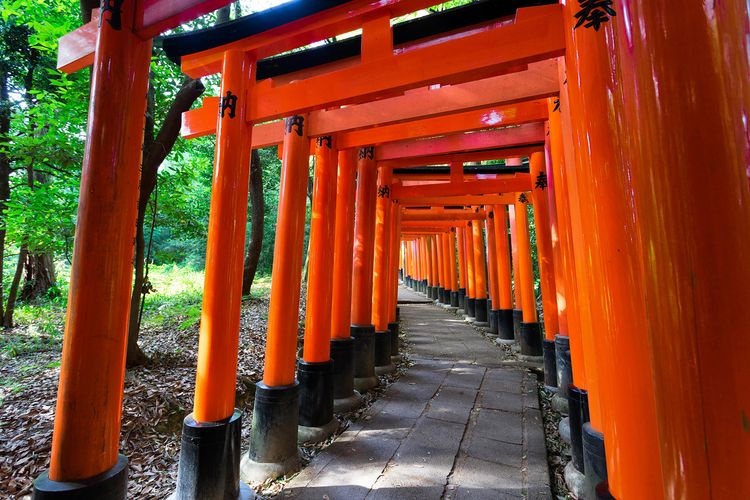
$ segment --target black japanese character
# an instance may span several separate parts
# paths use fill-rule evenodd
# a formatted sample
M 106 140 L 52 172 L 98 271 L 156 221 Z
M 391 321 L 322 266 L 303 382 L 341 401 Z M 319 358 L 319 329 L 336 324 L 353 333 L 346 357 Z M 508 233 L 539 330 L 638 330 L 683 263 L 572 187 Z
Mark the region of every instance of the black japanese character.
M 295 115 L 285 119 L 285 133 L 291 133 L 293 127 L 294 127 L 298 136 L 303 136 L 304 121 L 304 117 L 300 115 Z
M 230 91 L 226 91 L 226 96 L 221 97 L 220 102 L 220 116 L 223 118 L 227 109 L 229 110 L 229 117 L 230 119 L 235 117 L 236 108 L 238 97 Z
M 390 190 L 389 186 L 385 185 L 384 186 L 380 186 L 378 187 L 377 196 L 381 198 L 389 198 L 390 196 Z
M 597 32 L 602 24 L 608 22 L 611 16 L 615 16 L 616 12 L 613 7 L 613 0 L 578 0 L 580 10 L 574 15 L 578 20 L 573 29 L 583 26 L 587 28 L 593 27 Z
M 316 142 L 319 147 L 323 147 L 324 145 L 330 149 L 332 146 L 332 138 L 329 134 L 329 136 L 321 136 L 316 139 Z
M 556 98 L 554 101 L 554 105 L 553 112 L 556 112 L 560 110 L 560 98 Z
M 360 160 L 367 159 L 374 159 L 374 147 L 372 146 L 367 146 L 369 147 L 364 147 L 359 149 L 358 157 Z
M 547 188 L 548 184 L 548 182 L 546 172 L 542 171 L 540 171 L 536 178 L 535 187 L 536 188 L 541 189 L 543 190 Z
M 528 198 L 526 194 L 527 193 L 521 193 L 518 198 L 518 202 L 525 204 L 528 204 L 529 202 Z
M 100 17 L 99 26 L 101 26 L 105 11 L 110 13 L 110 17 L 107 21 L 114 30 L 121 30 L 122 26 L 121 22 L 122 16 L 121 8 L 124 0 L 101 0 L 100 9 Z

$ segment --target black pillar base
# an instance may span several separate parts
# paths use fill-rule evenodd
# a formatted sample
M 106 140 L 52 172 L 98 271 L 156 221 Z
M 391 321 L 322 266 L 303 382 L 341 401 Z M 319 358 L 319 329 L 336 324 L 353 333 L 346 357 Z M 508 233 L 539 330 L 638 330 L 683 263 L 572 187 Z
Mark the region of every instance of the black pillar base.
M 421 291 L 426 294 L 427 293 L 429 288 L 427 279 L 423 279 L 425 280 L 422 280 L 422 289 Z
M 558 387 L 557 375 L 556 360 L 555 343 L 554 341 L 543 339 L 543 346 L 544 368 L 544 382 L 547 387 L 554 388 Z
M 333 361 L 311 363 L 299 360 L 297 376 L 299 386 L 299 425 L 306 427 L 321 427 L 330 423 L 334 417 L 333 412 Z
M 583 425 L 582 435 L 583 437 L 583 448 L 585 476 L 585 484 L 584 489 L 587 493 L 586 498 L 596 498 L 596 488 L 599 483 L 607 480 L 607 472 L 604 439 L 604 434 L 593 428 L 589 421 Z
M 578 388 L 571 383 L 568 388 L 569 423 L 570 427 L 571 453 L 574 466 L 579 472 L 586 474 L 583 453 L 583 441 L 582 432 L 583 424 L 589 421 L 588 403 L 587 392 Z
M 192 414 L 185 417 L 183 423 L 179 465 L 175 497 L 187 500 L 210 498 L 238 498 L 240 491 L 240 475 L 242 412 L 236 409 L 229 419 L 219 422 L 200 423 L 195 421 Z
M 379 382 L 375 372 L 375 329 L 373 325 L 361 326 L 352 325 L 350 330 L 351 336 L 355 339 L 354 356 L 354 385 L 357 390 L 361 392 L 370 390 L 378 385 Z
M 400 356 L 399 351 L 400 351 L 399 340 L 399 322 L 393 322 L 388 324 L 388 328 L 390 333 L 391 347 L 391 353 L 390 351 L 391 358 L 396 358 Z
M 260 483 L 286 474 L 298 470 L 300 463 L 297 446 L 299 414 L 299 384 L 295 381 L 293 385 L 273 387 L 268 386 L 262 382 L 257 382 L 253 410 L 249 451 L 241 463 L 241 478 L 250 483 Z
M 36 500 L 59 499 L 79 499 L 83 500 L 100 499 L 125 500 L 127 492 L 128 466 L 128 458 L 120 454 L 116 463 L 111 469 L 88 479 L 72 482 L 53 481 L 49 479 L 47 471 L 43 472 L 34 482 L 32 499 Z
M 440 286 L 438 288 L 437 300 L 441 303 L 444 303 L 445 297 L 445 291 L 444 287 Z
M 456 308 L 460 307 L 459 306 L 459 292 L 455 291 L 451 291 L 450 298 L 450 306 Z
M 479 324 L 482 326 L 489 326 L 488 319 L 488 300 L 485 298 L 477 298 L 474 302 L 474 316 L 477 324 Z
M 396 312 L 395 317 L 396 322 L 400 322 L 400 307 L 397 306 L 396 308 Z
M 394 371 L 395 367 L 391 360 L 391 335 L 389 330 L 375 331 L 375 370 L 376 374 L 380 375 Z
M 446 305 L 450 305 L 451 303 L 451 297 L 452 291 L 448 289 L 445 289 L 443 293 L 442 301 L 441 302 Z
M 497 321 L 498 335 L 499 339 L 510 341 L 515 340 L 513 320 L 513 309 L 497 309 L 498 315 Z
M 494 309 L 490 309 L 488 314 L 489 330 L 490 335 L 498 335 L 498 310 Z
M 521 354 L 527 356 L 543 356 L 541 331 L 539 323 L 526 323 L 522 322 L 520 325 L 519 340 Z
M 467 298 L 466 301 L 467 308 L 466 309 L 466 315 L 470 318 L 474 318 L 475 316 L 475 307 L 476 299 L 472 298 Z
M 350 337 L 348 338 L 339 338 L 331 339 L 330 344 L 331 357 L 333 364 L 333 404 L 334 412 L 348 412 L 358 408 L 363 404 L 362 398 L 354 389 L 354 354 L 355 340 Z
M 555 335 L 555 347 L 556 365 L 558 385 L 558 394 L 563 398 L 567 399 L 568 395 L 568 386 L 573 383 L 572 376 L 572 367 L 570 353 L 569 337 L 562 335 Z
M 596 500 L 616 500 L 609 490 L 608 481 L 601 481 L 596 487 Z
M 519 341 L 520 333 L 520 326 L 523 321 L 523 310 L 513 309 L 512 317 L 513 321 L 513 325 L 514 339 Z
M 466 312 L 466 289 L 464 288 L 459 288 L 458 293 L 458 307 Z

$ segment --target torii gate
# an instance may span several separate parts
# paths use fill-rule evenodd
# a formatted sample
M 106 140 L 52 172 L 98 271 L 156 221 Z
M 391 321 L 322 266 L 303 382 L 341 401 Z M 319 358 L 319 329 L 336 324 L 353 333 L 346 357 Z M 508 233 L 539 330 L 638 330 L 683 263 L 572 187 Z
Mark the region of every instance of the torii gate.
M 376 94 L 387 96 L 439 80 L 457 84 L 480 76 L 508 80 L 509 75 L 495 76 L 510 70 L 533 71 L 548 76 L 527 94 L 535 99 L 553 94 L 550 65 L 526 68 L 563 50 L 554 28 L 559 10 L 555 5 L 519 10 L 512 23 L 489 23 L 462 36 L 450 36 L 394 54 L 390 30 L 390 17 L 421 2 L 398 2 L 388 6 L 371 7 L 370 20 L 363 23 L 361 62 L 328 72 L 307 68 L 300 80 L 294 74 L 255 83 L 255 73 L 240 68 L 253 63 L 246 54 L 244 64 L 239 49 L 264 54 L 263 44 L 276 39 L 254 36 L 195 54 L 181 54 L 182 69 L 195 77 L 208 73 L 223 58 L 221 99 L 204 99 L 204 108 L 186 113 L 182 133 L 191 137 L 217 132 L 217 171 L 222 170 L 222 154 L 248 154 L 250 147 L 282 143 L 283 166 L 264 379 L 256 391 L 251 448 L 241 467 L 244 479 L 257 481 L 285 473 L 296 466 L 297 415 L 303 440 L 331 430 L 332 410 L 324 398 L 309 398 L 304 395 L 329 391 L 331 358 L 336 366 L 347 365 L 353 369 L 354 387 L 365 391 L 377 382 L 374 372 L 391 369 L 391 354 L 397 352 L 397 338 L 392 332 L 395 327 L 396 274 L 387 263 L 397 261 L 398 238 L 385 236 L 396 228 L 389 223 L 390 201 L 386 191 L 376 197 L 376 185 L 388 186 L 391 167 L 376 169 L 379 160 L 526 146 L 538 148 L 544 143 L 544 128 L 537 123 L 547 112 L 545 101 L 532 101 L 487 109 L 499 101 L 496 91 L 480 98 L 458 94 L 464 88 L 413 91 L 407 95 L 419 111 L 451 92 L 456 96 L 440 108 L 457 116 L 436 117 L 441 111 L 430 111 L 422 130 L 408 134 L 397 124 L 380 127 L 376 140 L 385 144 L 373 147 L 356 128 L 373 123 L 390 123 L 405 119 L 403 110 L 386 119 L 368 101 Z M 299 301 L 299 270 L 309 143 L 315 137 L 316 166 L 310 264 L 315 270 L 332 267 L 331 229 L 320 221 L 334 220 L 330 194 L 336 173 L 334 151 L 339 148 L 339 171 L 352 170 L 356 161 L 358 174 L 353 276 L 334 265 L 336 279 L 325 273 L 310 274 L 304 353 L 295 379 L 296 323 L 289 313 Z M 341 288 L 346 276 L 352 276 L 351 332 L 338 330 L 330 344 L 330 289 Z M 211 253 L 227 246 L 213 243 L 226 223 L 214 219 L 215 206 L 223 202 L 215 186 L 212 201 L 206 274 L 206 297 L 220 284 L 210 277 L 225 277 L 220 289 L 229 286 L 226 269 L 212 270 Z M 209 326 L 202 327 L 201 353 L 226 365 L 225 352 L 210 344 Z M 199 364 L 197 395 L 204 380 L 207 391 L 216 393 L 220 383 L 209 363 L 205 368 Z M 421 137 L 444 133 L 444 139 L 428 140 L 411 153 L 392 139 Z M 210 311 L 204 298 L 204 316 L 235 316 L 239 308 L 223 302 Z M 224 126 L 243 127 L 232 144 L 223 140 Z M 528 35 L 532 42 L 518 46 L 501 43 L 501 39 L 516 39 L 516 32 Z M 199 421 L 217 421 L 223 414 L 202 415 L 198 396 L 194 413 Z M 334 385 L 337 401 L 352 400 L 352 384 L 341 391 Z M 456 55 L 469 50 L 479 56 L 468 65 Z M 403 105 L 403 98 L 393 97 L 382 102 L 392 110 Z M 507 181 L 486 181 L 486 189 L 508 189 Z M 209 111 L 216 104 L 227 113 L 216 122 Z M 461 135 L 463 131 L 502 125 L 507 128 Z M 481 55 L 480 42 L 504 48 Z M 340 110 L 316 111 L 343 102 L 355 104 Z M 251 127 L 250 123 L 285 117 L 285 121 Z M 298 26 L 299 38 L 316 27 Z M 237 191 L 247 182 L 244 176 L 232 184 Z M 230 111 L 240 116 L 240 121 L 227 122 Z M 428 62 L 438 56 L 445 62 L 438 67 Z M 518 88 L 505 99 L 519 99 Z M 528 187 L 529 176 L 518 180 Z M 355 159 L 347 152 L 360 150 Z M 240 97 L 249 95 L 244 107 Z M 369 109 L 371 116 L 356 112 Z M 508 81 L 503 88 L 515 88 Z M 414 111 L 411 119 L 422 116 Z

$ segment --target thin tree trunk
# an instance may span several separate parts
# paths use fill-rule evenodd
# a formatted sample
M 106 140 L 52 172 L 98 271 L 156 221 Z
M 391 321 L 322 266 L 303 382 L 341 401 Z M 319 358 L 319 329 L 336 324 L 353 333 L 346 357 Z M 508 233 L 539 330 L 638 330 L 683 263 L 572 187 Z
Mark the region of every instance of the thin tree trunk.
M 0 75 L 0 220 L 4 220 L 4 216 L 6 209 L 6 203 L 10 196 L 10 159 L 7 153 L 7 146 L 9 142 L 10 122 L 10 110 L 8 82 L 9 76 L 8 72 L 2 72 Z M 4 272 L 4 256 L 6 233 L 5 224 L 0 225 L 0 317 L 4 317 L 4 294 L 2 277 Z
M 253 150 L 251 155 L 250 174 L 251 233 L 247 250 L 244 261 L 242 291 L 243 295 L 249 295 L 251 288 L 257 269 L 261 253 L 263 240 L 265 208 L 263 192 L 262 173 L 262 166 L 260 162 L 260 156 L 257 150 Z
M 156 186 L 159 167 L 171 150 L 179 134 L 182 113 L 188 110 L 206 89 L 200 80 L 188 79 L 178 93 L 170 107 L 158 133 L 154 139 L 154 109 L 153 90 L 150 85 L 149 98 L 144 135 L 144 148 L 136 229 L 134 268 L 135 272 L 131 298 L 126 363 L 129 368 L 146 363 L 148 359 L 137 344 L 140 328 L 140 303 L 142 299 L 145 276 L 145 239 L 143 226 L 149 200 Z
M 20 249 L 15 272 L 8 295 L 7 303 L 3 318 L 3 327 L 7 329 L 13 327 L 13 317 L 15 304 L 20 282 L 23 272 L 23 265 L 26 259 L 28 253 L 26 244 L 23 244 Z

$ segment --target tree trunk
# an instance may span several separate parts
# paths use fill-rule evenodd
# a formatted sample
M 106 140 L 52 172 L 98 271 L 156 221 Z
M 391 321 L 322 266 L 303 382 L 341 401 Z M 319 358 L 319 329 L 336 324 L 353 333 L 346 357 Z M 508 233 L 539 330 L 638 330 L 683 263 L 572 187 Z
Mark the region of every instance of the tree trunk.
M 126 364 L 129 368 L 147 363 L 148 359 L 137 344 L 140 328 L 140 316 L 142 296 L 144 292 L 145 270 L 145 239 L 143 226 L 149 200 L 156 186 L 159 167 L 171 150 L 179 134 L 182 113 L 188 110 L 206 89 L 200 80 L 188 79 L 176 96 L 170 107 L 159 131 L 155 138 L 153 134 L 154 128 L 153 116 L 154 112 L 153 87 L 149 86 L 149 98 L 144 137 L 144 147 L 136 229 L 136 235 L 134 265 L 135 270 L 133 286 L 131 294 L 131 306 L 129 322 Z
M 22 301 L 30 301 L 46 295 L 50 288 L 54 286 L 56 282 L 56 278 L 53 255 L 49 253 L 41 254 L 27 254 L 24 264 L 24 284 L 18 299 Z
M 22 245 L 20 249 L 15 272 L 9 291 L 7 302 L 3 318 L 3 327 L 7 329 L 13 327 L 13 316 L 16 299 L 23 271 L 23 265 L 28 254 L 26 245 Z
M 0 73 L 0 220 L 4 220 L 4 215 L 6 208 L 6 203 L 10 195 L 10 159 L 7 153 L 7 147 L 9 142 L 10 122 L 11 115 L 10 110 L 8 81 L 9 77 L 8 71 Z M 0 317 L 4 317 L 4 295 L 2 279 L 4 271 L 4 254 L 6 234 L 5 224 L 0 225 Z
M 243 272 L 242 295 L 249 295 L 251 288 L 257 269 L 261 253 L 263 240 L 265 208 L 263 192 L 262 173 L 262 166 L 260 162 L 260 156 L 257 150 L 253 150 L 251 155 L 250 174 L 251 233 L 250 239 L 244 261 Z

